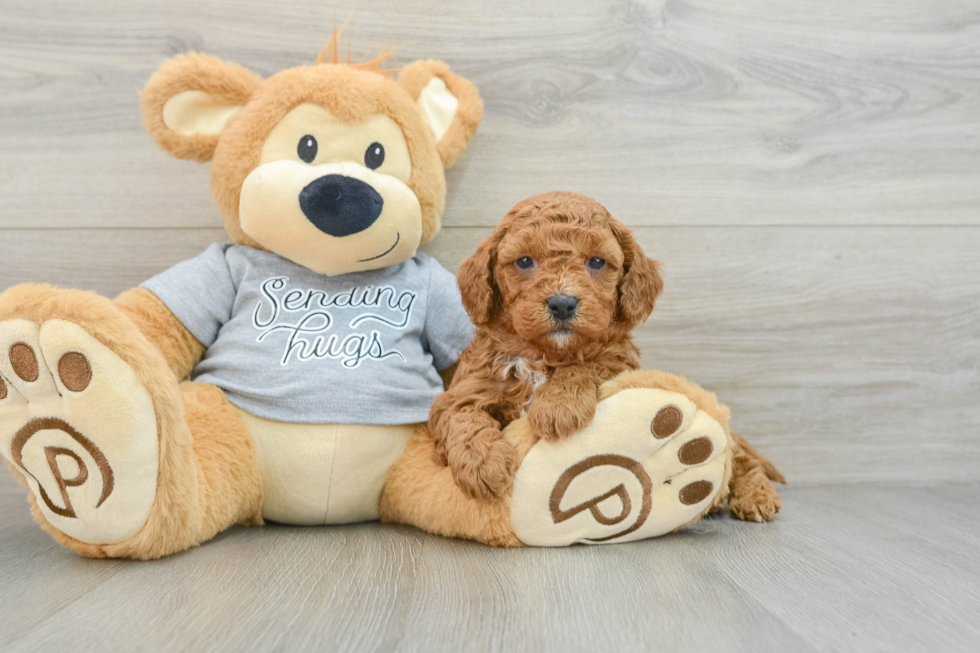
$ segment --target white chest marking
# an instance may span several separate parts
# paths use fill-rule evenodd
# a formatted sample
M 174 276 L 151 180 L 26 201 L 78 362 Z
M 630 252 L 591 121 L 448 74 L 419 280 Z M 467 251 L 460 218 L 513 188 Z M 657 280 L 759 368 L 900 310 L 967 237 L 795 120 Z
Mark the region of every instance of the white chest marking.
M 502 367 L 502 377 L 505 381 L 512 375 L 531 389 L 521 409 L 521 416 L 524 417 L 536 391 L 539 388 L 548 380 L 548 376 L 544 372 L 533 367 L 526 358 L 520 357 L 510 357 Z

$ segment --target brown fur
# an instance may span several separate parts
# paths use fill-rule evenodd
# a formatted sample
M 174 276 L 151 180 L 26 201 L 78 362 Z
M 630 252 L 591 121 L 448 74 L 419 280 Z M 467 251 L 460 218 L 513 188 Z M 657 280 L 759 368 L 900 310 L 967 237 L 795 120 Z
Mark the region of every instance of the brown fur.
M 180 385 L 188 427 L 194 439 L 194 458 L 197 466 L 203 522 L 201 530 L 194 535 L 198 542 L 208 539 L 233 524 L 241 523 L 250 526 L 262 524 L 262 484 L 252 438 L 239 409 L 230 403 L 220 388 L 206 383 L 185 382 Z
M 46 285 L 26 284 L 7 289 L 0 303 L 0 321 L 16 318 L 30 320 L 39 324 L 56 318 L 76 323 L 127 363 L 150 394 L 157 421 L 159 460 L 156 497 L 145 525 L 134 536 L 123 542 L 104 545 L 87 544 L 68 537 L 49 524 L 37 506 L 33 493 L 29 497 L 34 518 L 60 543 L 88 557 L 158 558 L 196 545 L 236 522 L 260 523 L 261 485 L 251 439 L 241 418 L 219 391 L 202 383 L 179 386 L 165 359 L 120 309 L 107 299 L 86 291 L 56 289 Z
M 510 496 L 504 496 L 478 500 L 464 494 L 454 481 L 451 471 L 433 460 L 434 443 L 427 426 L 420 425 L 403 454 L 388 473 L 379 503 L 379 516 L 383 521 L 413 525 L 427 531 L 446 536 L 470 539 L 493 546 L 508 547 L 521 546 L 521 542 L 513 532 L 510 519 Z
M 443 383 L 444 389 L 448 389 L 453 379 L 459 364 L 457 360 L 457 362 L 445 369 L 439 372 L 440 377 Z
M 163 121 L 163 107 L 170 98 L 183 91 L 196 90 L 205 92 L 229 106 L 243 105 L 262 82 L 259 76 L 238 65 L 224 62 L 216 57 L 200 54 L 178 56 L 165 62 L 153 76 L 140 96 L 145 127 L 161 147 L 173 156 L 203 162 L 211 160 L 218 143 L 219 135 L 198 134 L 191 136 L 184 136 L 172 132 Z
M 477 499 L 467 495 L 454 481 L 452 471 L 435 460 L 435 443 L 427 427 L 422 424 L 413 437 L 405 453 L 390 470 L 382 493 L 379 515 L 383 521 L 414 525 L 427 531 L 450 537 L 472 539 L 492 546 L 507 547 L 523 546 L 511 528 L 511 487 L 502 496 Z M 603 400 L 623 390 L 631 388 L 658 388 L 683 394 L 722 425 L 732 445 L 740 439 L 729 430 L 729 410 L 718 402 L 716 396 L 683 378 L 659 371 L 639 370 L 625 372 L 602 384 L 598 390 L 598 399 Z M 531 448 L 540 441 L 525 417 L 512 422 L 503 429 L 503 438 L 514 455 L 513 468 L 518 468 Z M 718 494 L 714 502 L 699 515 L 674 530 L 679 530 L 700 519 L 704 513 L 724 508 L 728 495 L 726 491 Z M 733 474 L 732 458 L 729 457 L 722 483 L 727 485 Z
M 469 539 L 493 546 L 510 548 L 524 546 L 512 530 L 510 487 L 503 496 L 484 499 L 476 499 L 463 492 L 454 479 L 451 470 L 435 461 L 435 443 L 427 425 L 422 424 L 417 430 L 404 453 L 390 470 L 383 489 L 379 509 L 381 521 L 413 525 L 427 531 L 445 536 Z M 519 467 L 527 454 L 540 439 L 532 432 L 527 419 L 518 419 L 503 429 L 503 436 L 514 456 L 514 468 Z
M 736 444 L 734 463 L 734 473 L 731 484 L 731 491 L 729 507 L 731 514 L 742 520 L 760 522 L 772 520 L 782 507 L 781 501 L 772 480 L 786 485 L 785 477 L 766 458 L 761 455 L 739 435 L 733 434 Z
M 467 495 L 488 500 L 506 494 L 518 465 L 513 448 L 500 430 L 526 413 L 532 433 L 548 440 L 566 438 L 592 421 L 597 402 L 626 387 L 664 387 L 687 395 L 723 425 L 733 445 L 745 442 L 728 428 L 728 409 L 718 404 L 715 396 L 681 378 L 655 371 L 618 375 L 639 368 L 639 352 L 631 340 L 631 329 L 648 318 L 663 287 L 658 263 L 646 257 L 630 232 L 593 199 L 571 193 L 552 192 L 530 198 L 513 207 L 494 232 L 461 267 L 457 276 L 465 307 L 479 332 L 463 355 L 452 385 L 433 405 L 429 423 L 436 462 L 449 466 L 457 483 Z M 726 473 L 731 480 L 732 512 L 738 518 L 768 521 L 779 509 L 779 498 L 770 480 L 784 480 L 772 464 L 746 444 L 735 447 L 735 463 Z M 567 339 L 559 342 L 551 335 L 557 326 L 544 303 L 558 291 L 577 297 L 579 308 Z M 606 260 L 606 268 L 596 273 L 588 271 L 585 263 L 594 255 Z M 514 263 L 525 255 L 536 261 L 532 271 L 521 271 Z M 542 386 L 534 388 L 534 372 L 548 378 Z M 720 494 L 715 506 L 723 506 L 728 492 Z M 523 374 L 514 365 L 522 360 Z
M 395 51 L 393 48 L 383 48 L 375 58 L 366 62 L 352 63 L 350 57 L 350 39 L 348 39 L 348 49 L 346 62 L 341 61 L 338 50 L 339 41 L 348 23 L 346 20 L 344 24 L 338 31 L 335 23 L 331 38 L 315 60 L 316 64 L 326 63 L 335 64 L 342 63 L 353 68 L 384 74 L 391 74 L 398 71 L 395 69 L 381 68 L 381 64 L 391 58 Z
M 403 68 L 398 78 L 399 83 L 407 90 L 413 101 L 417 100 L 422 90 L 433 77 L 440 77 L 459 102 L 456 116 L 449 129 L 437 145 L 437 151 L 445 167 L 451 167 L 458 157 L 464 151 L 482 119 L 483 103 L 475 87 L 467 80 L 451 73 L 447 64 L 440 61 L 428 60 L 415 61 Z
M 468 495 L 485 499 L 502 496 L 509 487 L 516 467 L 513 449 L 500 430 L 526 413 L 533 434 L 548 440 L 566 438 L 589 423 L 594 415 L 599 384 L 639 365 L 638 353 L 629 332 L 649 315 L 663 286 L 656 263 L 645 256 L 630 232 L 595 201 L 577 194 L 556 192 L 529 198 L 513 208 L 475 254 L 460 266 L 458 278 L 464 305 L 479 331 L 463 355 L 451 388 L 434 402 L 428 425 L 434 437 L 436 461 L 449 466 L 457 483 Z M 548 298 L 559 292 L 578 298 L 578 314 L 566 325 L 557 325 L 546 307 Z M 527 255 L 535 261 L 534 270 L 520 270 L 514 262 Z M 607 261 L 603 269 L 592 271 L 585 264 L 595 255 Z M 563 326 L 570 330 L 567 336 L 554 337 L 554 330 Z M 539 388 L 534 388 L 534 373 L 548 380 Z
M 144 288 L 136 288 L 120 294 L 113 302 L 137 327 L 150 343 L 159 350 L 178 380 L 186 379 L 195 365 L 202 357 L 206 349 L 172 313 L 160 299 L 150 291 Z

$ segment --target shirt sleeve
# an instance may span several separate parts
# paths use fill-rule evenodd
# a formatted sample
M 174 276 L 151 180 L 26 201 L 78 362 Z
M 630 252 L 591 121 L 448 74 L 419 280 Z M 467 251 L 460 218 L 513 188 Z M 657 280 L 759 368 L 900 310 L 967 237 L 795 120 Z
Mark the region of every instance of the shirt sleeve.
M 444 370 L 457 362 L 459 355 L 469 344 L 473 338 L 475 329 L 463 307 L 455 277 L 438 263 L 435 259 L 430 258 L 430 272 L 424 331 L 427 344 L 437 370 Z
M 214 343 L 220 329 L 231 317 L 237 291 L 225 253 L 229 245 L 213 244 L 201 255 L 178 264 L 142 284 L 162 301 L 185 327 L 207 348 Z

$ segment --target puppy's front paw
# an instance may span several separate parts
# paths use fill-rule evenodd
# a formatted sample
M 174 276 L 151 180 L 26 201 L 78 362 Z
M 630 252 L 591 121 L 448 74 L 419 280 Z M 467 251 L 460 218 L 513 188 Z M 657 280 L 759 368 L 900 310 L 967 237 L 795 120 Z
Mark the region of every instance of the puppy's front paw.
M 515 453 L 511 444 L 504 440 L 499 430 L 493 432 L 486 428 L 463 446 L 449 452 L 448 461 L 456 484 L 468 496 L 475 499 L 488 500 L 503 496 L 511 486 L 515 470 Z
M 593 395 L 578 400 L 573 397 L 566 397 L 564 402 L 554 401 L 549 398 L 536 396 L 529 409 L 527 417 L 533 433 L 543 440 L 550 441 L 569 438 L 573 434 L 590 424 L 595 415 L 596 403 Z

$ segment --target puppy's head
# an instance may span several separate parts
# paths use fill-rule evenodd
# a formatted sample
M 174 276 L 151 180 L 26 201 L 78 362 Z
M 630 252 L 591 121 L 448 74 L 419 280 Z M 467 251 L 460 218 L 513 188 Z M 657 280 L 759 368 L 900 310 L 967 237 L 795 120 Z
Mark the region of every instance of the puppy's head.
M 663 286 L 657 262 L 647 258 L 629 230 L 593 199 L 569 192 L 553 192 L 528 198 L 512 208 L 489 238 L 459 267 L 458 280 L 464 305 L 474 324 L 507 327 L 544 352 L 574 351 L 609 334 L 611 329 L 627 332 L 648 317 Z

